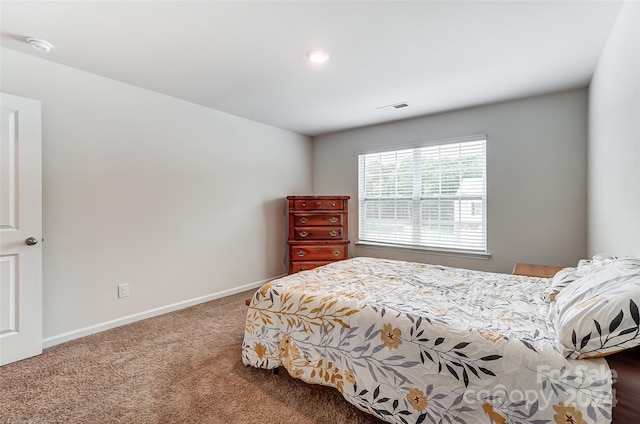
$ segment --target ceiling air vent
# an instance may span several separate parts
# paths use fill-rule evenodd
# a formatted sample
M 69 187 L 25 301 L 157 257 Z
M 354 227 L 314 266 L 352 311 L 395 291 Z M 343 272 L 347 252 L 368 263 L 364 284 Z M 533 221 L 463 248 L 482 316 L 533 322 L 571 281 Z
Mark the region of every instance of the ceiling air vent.
M 376 108 L 377 110 L 384 111 L 388 110 L 405 108 L 409 106 L 410 105 L 406 102 L 402 102 L 398 103 L 389 105 L 383 106 Z

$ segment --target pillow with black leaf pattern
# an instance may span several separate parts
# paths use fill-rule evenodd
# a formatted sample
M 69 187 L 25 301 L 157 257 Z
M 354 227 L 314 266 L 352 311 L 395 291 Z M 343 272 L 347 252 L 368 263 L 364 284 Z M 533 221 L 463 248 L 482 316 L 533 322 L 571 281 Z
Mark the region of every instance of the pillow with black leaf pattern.
M 558 342 L 563 354 L 567 357 L 576 359 L 601 357 L 640 345 L 640 316 L 638 308 L 640 304 L 640 259 L 623 258 L 611 260 L 589 273 L 575 280 L 556 295 L 556 327 Z

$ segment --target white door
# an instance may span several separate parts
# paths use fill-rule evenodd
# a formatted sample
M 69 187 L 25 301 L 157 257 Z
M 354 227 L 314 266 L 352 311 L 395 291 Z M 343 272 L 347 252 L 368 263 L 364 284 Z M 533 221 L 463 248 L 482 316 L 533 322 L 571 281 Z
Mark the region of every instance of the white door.
M 5 364 L 39 354 L 42 350 L 42 192 L 41 165 L 41 106 L 39 101 L 0 93 L 1 130 L 0 153 L 0 366 Z

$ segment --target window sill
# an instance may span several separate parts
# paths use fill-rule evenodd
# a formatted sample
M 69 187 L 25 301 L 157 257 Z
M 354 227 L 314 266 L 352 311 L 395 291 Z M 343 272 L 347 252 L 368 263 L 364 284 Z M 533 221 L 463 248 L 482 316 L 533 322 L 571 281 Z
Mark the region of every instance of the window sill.
M 356 242 L 355 246 L 363 248 L 367 248 L 387 250 L 399 250 L 415 252 L 422 252 L 427 254 L 449 256 L 461 257 L 486 260 L 491 258 L 491 253 L 487 253 L 468 251 L 457 251 L 441 249 L 423 248 L 412 246 L 367 242 Z

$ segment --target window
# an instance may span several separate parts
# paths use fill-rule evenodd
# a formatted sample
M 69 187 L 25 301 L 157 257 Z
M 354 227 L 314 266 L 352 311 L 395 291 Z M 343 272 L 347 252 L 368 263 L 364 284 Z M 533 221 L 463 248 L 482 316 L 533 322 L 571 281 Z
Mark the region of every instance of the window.
M 360 154 L 358 158 L 359 176 L 359 242 L 438 250 L 487 254 L 486 235 L 486 136 L 482 135 L 390 151 L 382 151 Z

